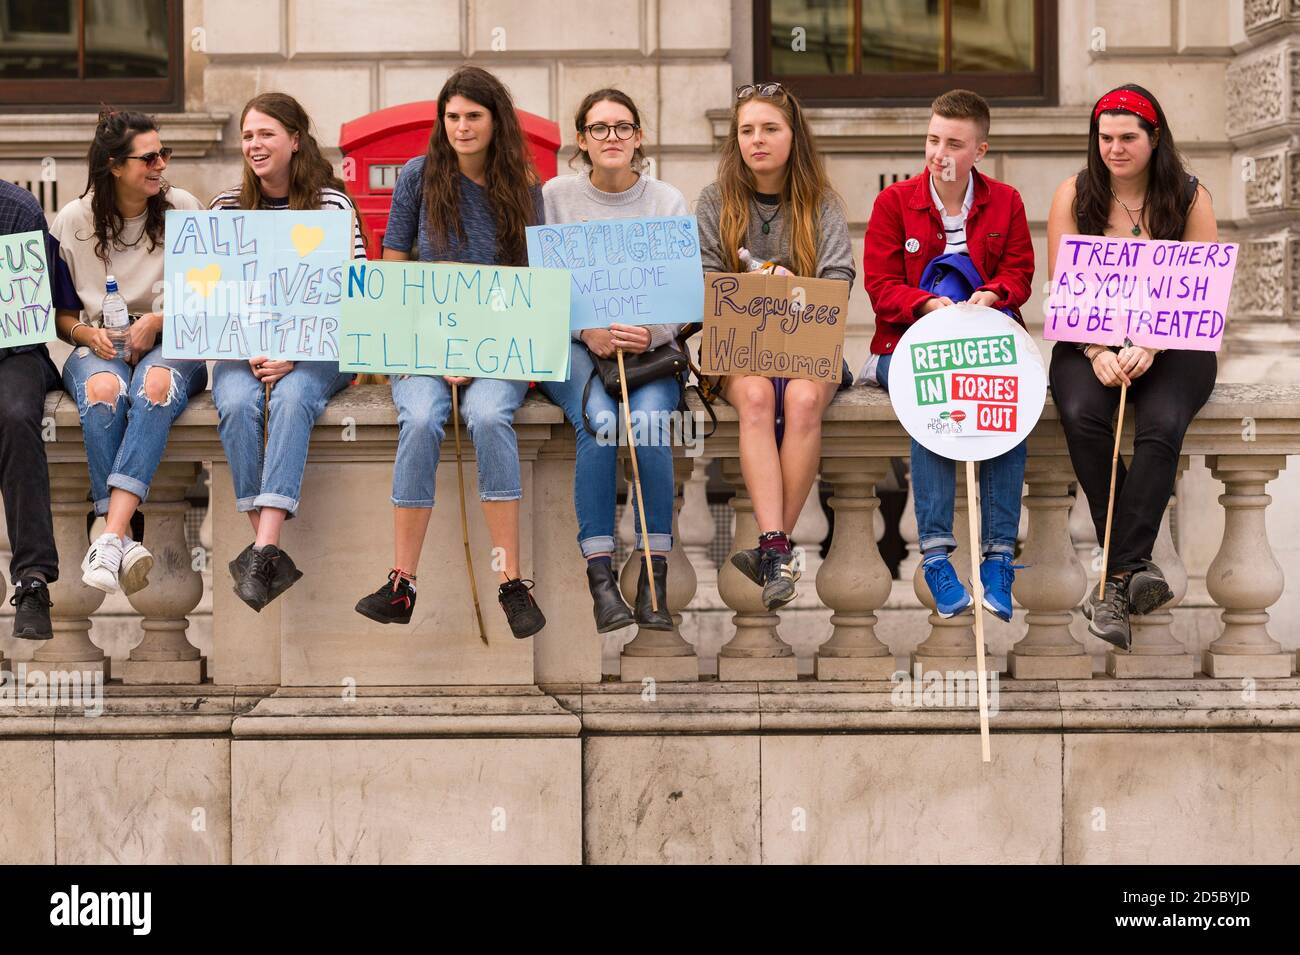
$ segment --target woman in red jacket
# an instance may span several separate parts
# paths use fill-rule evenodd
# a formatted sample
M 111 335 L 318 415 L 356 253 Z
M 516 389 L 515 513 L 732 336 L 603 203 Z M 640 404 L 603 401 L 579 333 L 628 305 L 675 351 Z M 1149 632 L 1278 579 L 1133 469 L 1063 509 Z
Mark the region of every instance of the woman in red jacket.
M 1007 310 L 1020 322 L 1019 309 L 1030 295 L 1034 264 L 1032 243 L 1021 198 L 1015 188 L 977 173 L 974 166 L 986 155 L 990 116 L 987 103 L 976 93 L 955 89 L 935 99 L 926 139 L 926 168 L 921 174 L 887 188 L 877 197 L 865 236 L 864 279 L 875 313 L 876 329 L 860 379 L 888 388 L 888 368 L 901 335 L 922 315 L 954 303 L 920 287 L 927 264 L 941 255 L 967 256 L 983 281 L 969 298 L 972 303 Z M 912 483 L 925 576 L 940 616 L 949 617 L 966 609 L 973 602 L 947 557 L 957 544 L 953 534 L 954 462 L 911 442 Z M 1016 448 L 980 464 L 982 549 L 981 577 L 984 587 L 984 606 L 1006 621 L 1012 614 L 1013 557 L 1019 521 L 1026 453 L 1023 441 Z

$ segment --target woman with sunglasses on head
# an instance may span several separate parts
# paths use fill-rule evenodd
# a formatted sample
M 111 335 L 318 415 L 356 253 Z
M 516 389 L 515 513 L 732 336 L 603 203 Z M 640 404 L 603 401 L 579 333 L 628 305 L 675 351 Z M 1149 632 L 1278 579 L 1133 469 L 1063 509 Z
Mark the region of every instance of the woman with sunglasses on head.
M 1128 386 L 1127 404 L 1136 411 L 1132 457 L 1115 470 L 1113 537 L 1102 597 L 1092 588 L 1083 608 L 1093 634 L 1127 651 L 1131 642 L 1130 615 L 1151 613 L 1173 596 L 1161 571 L 1151 560 L 1154 543 L 1176 480 L 1179 455 L 1186 430 L 1211 393 L 1218 372 L 1214 351 L 1156 350 L 1132 344 L 1116 349 L 1101 345 L 1057 342 L 1053 349 L 1049 380 L 1080 486 L 1086 495 L 1099 540 L 1104 540 L 1114 438 L 1114 418 L 1122 385 Z M 1217 225 L 1209 194 L 1186 169 L 1158 101 L 1144 88 L 1131 84 L 1112 89 L 1096 103 L 1091 117 L 1086 168 L 1056 189 L 1048 220 L 1049 275 L 1054 273 L 1061 236 L 1073 234 L 1202 242 L 1217 242 Z
M 437 96 L 438 116 L 426 153 L 404 164 L 395 187 L 384 243 L 384 260 L 410 260 L 414 251 L 421 262 L 452 262 L 483 266 L 527 266 L 526 227 L 543 222 L 541 192 L 511 95 L 498 79 L 480 67 L 463 67 L 450 76 Z M 409 624 L 415 603 L 417 570 L 434 502 L 435 476 L 447 420 L 452 412 L 452 387 L 459 387 L 460 408 L 476 452 L 481 505 L 493 546 L 502 556 L 498 599 L 516 639 L 532 636 L 543 628 L 546 620 L 530 591 L 533 582 L 520 579 L 519 514 L 522 485 L 514 415 L 528 393 L 527 381 L 452 376 L 405 375 L 391 377 L 399 431 L 393 481 L 395 559 L 385 584 L 356 603 L 357 613 L 382 623 Z
M 161 341 L 163 318 L 160 308 L 164 266 L 164 219 L 167 209 L 201 210 L 201 201 L 163 178 L 172 150 L 162 146 L 157 123 L 145 114 L 109 110 L 100 115 L 89 151 L 87 189 L 60 211 L 51 228 L 80 299 L 82 312 L 60 312 L 56 322 L 59 336 L 75 347 L 63 368 L 63 386 L 77 402 L 85 445 L 95 513 L 105 518 L 105 531 L 91 543 L 82 563 L 83 582 L 107 593 L 134 593 L 145 586 L 154 559 L 142 543 L 130 539 L 130 521 L 147 494 L 166 445 L 170 426 L 207 382 L 205 362 L 163 359 Z M 124 302 L 129 323 L 123 331 L 114 326 Z
M 636 623 L 648 629 L 671 630 L 673 625 L 666 603 L 667 555 L 671 549 L 675 483 L 672 460 L 670 415 L 681 402 L 681 384 L 675 374 L 655 379 L 630 390 L 631 435 L 638 435 L 636 454 L 643 488 L 653 579 L 642 561 L 634 614 L 622 598 L 613 566 L 618 442 L 605 436 L 620 433 L 620 405 L 607 393 L 596 371 L 595 359 L 613 359 L 618 349 L 631 356 L 662 347 L 674 348 L 680 324 L 628 325 L 615 323 L 607 328 L 586 329 L 574 335 L 567 382 L 542 382 L 540 388 L 563 410 L 576 431 L 574 498 L 579 525 L 579 547 L 585 559 L 597 631 L 607 632 Z M 630 217 L 639 218 L 690 215 L 686 200 L 674 186 L 646 176 L 639 111 L 629 96 L 618 89 L 601 89 L 586 96 L 575 114 L 578 154 L 585 168 L 575 175 L 553 178 L 542 188 L 547 223 L 562 223 Z M 636 548 L 642 550 L 641 524 L 638 520 Z M 656 598 L 654 611 L 650 597 L 652 586 Z
M 777 82 L 739 87 L 715 182 L 704 189 L 697 204 L 703 268 L 707 271 L 741 272 L 748 262 L 768 263 L 772 273 L 845 281 L 850 289 L 856 275 L 843 207 L 831 186 L 810 129 L 796 97 Z M 763 605 L 772 610 L 793 600 L 798 574 L 787 535 L 804 504 L 819 469 L 822 416 L 837 390 L 851 385 L 853 379 L 845 365 L 840 384 L 747 375 L 728 376 L 721 391 L 739 415 L 741 468 L 760 531 L 759 546 L 733 554 L 732 563 L 763 589 Z
M 258 613 L 303 576 L 287 553 L 279 548 L 281 529 L 298 508 L 311 431 L 330 398 L 348 385 L 354 376 L 340 372 L 337 361 L 285 361 L 256 356 L 247 361 L 218 361 L 214 374 L 213 397 L 219 416 L 219 433 L 232 473 L 237 510 L 248 513 L 255 538 L 229 565 L 236 595 Z M 250 99 L 241 113 L 242 151 L 245 160 L 242 185 L 217 195 L 210 209 L 285 210 L 337 209 L 353 213 L 353 258 L 365 258 L 364 241 L 351 199 L 312 135 L 310 119 L 301 105 L 285 93 L 267 92 Z

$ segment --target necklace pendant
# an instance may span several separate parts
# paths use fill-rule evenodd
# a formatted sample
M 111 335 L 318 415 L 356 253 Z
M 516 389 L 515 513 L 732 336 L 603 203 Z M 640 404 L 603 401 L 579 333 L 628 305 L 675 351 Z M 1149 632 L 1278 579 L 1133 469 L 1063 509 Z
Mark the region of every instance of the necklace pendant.
M 761 230 L 764 235 L 770 234 L 770 223 L 764 222 L 761 227 Z
M 1140 236 L 1141 232 L 1140 226 L 1134 225 L 1131 231 L 1133 236 Z

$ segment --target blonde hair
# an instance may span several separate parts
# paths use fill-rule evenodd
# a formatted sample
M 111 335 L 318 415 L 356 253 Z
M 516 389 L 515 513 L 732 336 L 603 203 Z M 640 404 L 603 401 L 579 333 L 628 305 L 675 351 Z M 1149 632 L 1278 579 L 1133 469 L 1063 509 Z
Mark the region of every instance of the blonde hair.
M 733 106 L 728 137 L 723 144 L 718 169 L 718 183 L 721 200 L 719 223 L 722 256 L 729 270 L 741 271 L 737 250 L 745 244 L 749 223 L 749 199 L 757 191 L 752 171 L 744 162 L 738 142 L 739 112 L 744 105 L 757 101 L 771 104 L 781 112 L 792 132 L 791 147 L 780 198 L 780 210 L 787 213 L 791 262 L 787 265 L 797 276 L 816 277 L 820 209 L 827 197 L 836 197 L 811 131 L 796 98 L 782 87 L 770 95 L 755 94 L 739 100 Z

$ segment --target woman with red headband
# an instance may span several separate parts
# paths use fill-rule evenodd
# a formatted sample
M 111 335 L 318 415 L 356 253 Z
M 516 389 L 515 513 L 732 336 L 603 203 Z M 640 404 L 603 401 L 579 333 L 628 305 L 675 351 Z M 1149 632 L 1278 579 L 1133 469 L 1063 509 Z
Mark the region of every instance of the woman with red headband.
M 1086 495 L 1099 540 L 1104 540 L 1114 437 L 1113 421 L 1123 383 L 1136 420 L 1132 457 L 1116 470 L 1113 529 L 1107 577 L 1101 599 L 1093 589 L 1083 608 L 1091 633 L 1127 651 L 1131 643 L 1129 615 L 1151 613 L 1173 596 L 1159 568 L 1151 560 L 1153 546 L 1177 476 L 1177 464 L 1185 431 L 1214 388 L 1218 362 L 1213 351 L 1159 350 L 1133 345 L 1119 348 L 1058 342 L 1053 350 L 1049 379 L 1079 484 Z M 1087 166 L 1056 189 L 1048 221 L 1049 274 L 1054 274 L 1056 253 L 1062 235 L 1073 234 L 1202 242 L 1217 241 L 1217 227 L 1209 193 L 1187 172 L 1158 101 L 1143 88 L 1129 83 L 1106 94 L 1096 103 L 1090 123 Z

